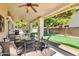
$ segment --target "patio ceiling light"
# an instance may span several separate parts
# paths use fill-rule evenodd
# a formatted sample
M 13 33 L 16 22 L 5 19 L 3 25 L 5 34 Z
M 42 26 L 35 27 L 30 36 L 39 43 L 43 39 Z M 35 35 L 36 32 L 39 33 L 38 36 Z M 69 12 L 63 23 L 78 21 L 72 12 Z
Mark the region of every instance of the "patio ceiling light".
M 32 7 L 30 6 L 27 7 L 28 10 L 32 10 Z

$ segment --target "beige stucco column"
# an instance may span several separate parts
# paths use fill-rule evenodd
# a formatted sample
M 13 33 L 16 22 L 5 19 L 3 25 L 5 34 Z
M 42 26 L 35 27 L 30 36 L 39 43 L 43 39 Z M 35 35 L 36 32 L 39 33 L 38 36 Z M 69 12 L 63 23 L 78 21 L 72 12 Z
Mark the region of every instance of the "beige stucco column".
M 39 25 L 38 31 L 39 39 L 41 39 L 43 37 L 44 33 L 44 18 L 42 17 L 40 17 L 38 23 L 38 27 Z

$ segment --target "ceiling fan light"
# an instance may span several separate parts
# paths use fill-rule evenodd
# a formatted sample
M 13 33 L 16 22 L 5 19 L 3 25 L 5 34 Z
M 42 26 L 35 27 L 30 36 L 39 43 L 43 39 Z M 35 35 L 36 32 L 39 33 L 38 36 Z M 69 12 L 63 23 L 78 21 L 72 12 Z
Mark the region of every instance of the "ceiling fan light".
M 28 6 L 28 10 L 32 10 L 31 6 Z

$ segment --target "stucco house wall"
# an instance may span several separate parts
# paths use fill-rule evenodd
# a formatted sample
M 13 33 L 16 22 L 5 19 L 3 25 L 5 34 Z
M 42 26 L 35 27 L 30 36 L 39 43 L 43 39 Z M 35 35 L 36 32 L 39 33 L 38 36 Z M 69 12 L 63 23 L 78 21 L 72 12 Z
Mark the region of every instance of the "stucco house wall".
M 3 4 L 1 5 L 0 6 L 0 16 L 1 14 L 4 18 L 4 23 L 5 23 L 4 27 L 5 27 L 3 32 L 0 32 L 0 41 L 3 41 L 3 38 L 6 37 L 8 30 L 8 20 L 6 19 L 7 15 L 7 11 L 6 6 L 5 8 Z

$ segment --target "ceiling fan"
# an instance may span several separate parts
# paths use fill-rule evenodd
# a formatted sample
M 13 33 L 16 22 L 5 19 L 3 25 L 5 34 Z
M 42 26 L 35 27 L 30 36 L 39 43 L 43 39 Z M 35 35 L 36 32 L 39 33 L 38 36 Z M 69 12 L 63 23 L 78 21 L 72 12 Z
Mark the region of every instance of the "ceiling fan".
M 18 6 L 21 7 L 27 7 L 27 14 L 29 10 L 33 10 L 34 12 L 38 12 L 37 11 L 34 7 L 34 6 L 38 7 L 39 5 L 35 3 L 31 4 L 33 3 L 28 3 L 26 4 Z

